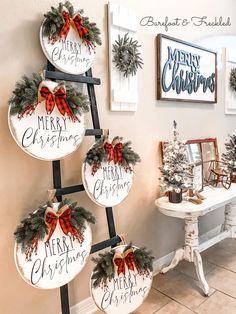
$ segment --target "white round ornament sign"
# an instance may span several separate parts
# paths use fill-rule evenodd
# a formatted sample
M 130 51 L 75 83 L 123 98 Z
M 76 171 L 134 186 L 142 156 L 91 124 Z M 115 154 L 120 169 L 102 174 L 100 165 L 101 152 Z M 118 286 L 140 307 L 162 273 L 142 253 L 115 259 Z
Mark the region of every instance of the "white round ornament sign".
M 41 99 L 32 113 L 20 118 L 16 115 L 10 115 L 11 107 L 9 108 L 8 117 L 9 127 L 12 135 L 18 145 L 27 153 L 33 157 L 48 161 L 60 159 L 74 152 L 79 146 L 83 139 L 85 131 L 84 115 L 77 115 L 75 121 L 67 114 L 62 115 L 56 102 L 57 93 L 60 88 L 56 82 L 50 81 L 46 81 L 46 84 L 53 98 L 53 109 L 51 113 L 47 113 L 46 104 L 46 99 Z
M 83 241 L 79 241 L 74 237 L 71 234 L 67 235 L 62 231 L 61 225 L 58 220 L 55 230 L 47 242 L 48 234 L 43 241 L 38 241 L 37 253 L 32 253 L 30 259 L 26 259 L 26 254 L 22 252 L 19 245 L 15 244 L 14 256 L 17 269 L 22 278 L 29 284 L 34 287 L 44 289 L 51 289 L 60 287 L 66 284 L 75 278 L 78 273 L 82 270 L 85 265 L 90 253 L 92 238 L 91 230 L 89 224 L 85 221 L 85 228 L 82 233 Z M 56 214 L 59 203 L 53 203 L 53 209 Z
M 90 45 L 82 40 L 79 35 L 77 30 L 74 27 L 70 26 L 69 31 L 66 38 L 59 38 L 55 41 L 51 41 L 48 37 L 43 35 L 43 30 L 44 24 L 41 25 L 40 32 L 40 41 L 42 49 L 46 57 L 57 69 L 66 73 L 78 75 L 84 73 L 89 69 L 90 69 L 95 57 L 95 48 Z
M 128 262 L 127 258 L 129 258 L 130 251 L 127 251 L 127 253 L 123 253 L 126 246 L 122 245 L 115 248 L 115 254 L 113 260 L 119 260 L 119 266 L 116 270 L 116 275 L 111 280 L 107 280 L 107 284 L 101 284 L 95 288 L 93 285 L 93 281 L 91 278 L 91 283 L 90 287 L 92 296 L 96 304 L 104 313 L 113 314 L 128 314 L 134 311 L 143 303 L 145 299 L 148 295 L 151 288 L 152 282 L 152 274 L 153 273 L 149 272 L 145 274 L 138 271 L 134 263 L 130 261 Z M 121 270 L 123 267 L 123 271 L 118 275 L 118 270 L 120 266 Z
M 93 169 L 88 163 L 84 162 L 82 166 L 82 180 L 86 191 L 89 197 L 97 204 L 101 206 L 107 207 L 111 207 L 117 205 L 123 201 L 128 195 L 132 185 L 133 179 L 133 166 L 126 167 L 112 161 L 108 162 L 102 162 L 100 167 L 93 174 Z

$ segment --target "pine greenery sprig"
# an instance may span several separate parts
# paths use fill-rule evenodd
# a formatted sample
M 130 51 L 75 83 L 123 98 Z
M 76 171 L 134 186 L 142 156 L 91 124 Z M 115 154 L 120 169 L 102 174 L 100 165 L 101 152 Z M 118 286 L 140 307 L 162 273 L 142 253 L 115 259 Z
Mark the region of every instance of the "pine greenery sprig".
M 150 251 L 146 251 L 148 250 L 144 247 L 137 249 L 134 252 L 134 258 L 138 267 L 142 272 L 146 272 L 147 270 L 151 272 L 153 271 L 153 266 L 154 256 L 150 255 L 153 253 Z
M 114 250 L 110 252 L 100 253 L 99 252 L 99 257 L 95 258 L 92 258 L 92 260 L 96 265 L 93 271 L 92 279 L 93 281 L 93 287 L 95 288 L 99 286 L 101 284 L 105 286 L 106 286 L 108 280 L 111 280 L 115 275 L 115 271 L 113 261 L 113 259 L 115 252 Z
M 36 235 L 37 235 L 39 240 L 43 240 L 46 234 L 48 234 L 48 229 L 44 219 L 45 212 L 47 207 L 47 205 L 43 206 L 40 206 L 39 209 L 28 215 L 28 217 L 22 220 L 20 225 L 17 228 L 14 234 L 15 238 L 17 244 L 21 246 L 21 252 L 25 252 L 31 244 L 35 236 Z
M 231 172 L 235 172 L 236 170 L 236 134 L 235 131 L 232 135 L 228 134 L 229 138 L 228 142 L 225 143 L 225 146 L 226 152 L 222 154 L 222 161 L 227 170 Z
M 232 68 L 230 73 L 229 84 L 230 88 L 235 92 L 236 92 L 236 68 Z
M 68 0 L 64 3 L 60 2 L 57 8 L 53 7 L 51 7 L 51 11 L 47 12 L 44 16 L 45 16 L 45 20 L 43 24 L 43 35 L 48 37 L 49 39 L 50 40 L 57 39 L 62 28 L 64 24 L 64 20 L 62 14 L 65 7 L 68 11 L 71 18 L 74 16 L 75 12 L 73 6 Z M 76 12 L 77 14 L 78 12 L 82 17 L 82 24 L 88 29 L 89 33 L 89 34 L 84 37 L 83 39 L 91 43 L 95 46 L 95 43 L 99 45 L 101 45 L 102 44 L 100 36 L 101 32 L 100 31 L 96 26 L 96 23 L 90 22 L 89 23 L 89 18 L 87 17 L 82 16 L 83 15 L 84 11 L 81 9 Z
M 16 83 L 15 88 L 13 91 L 13 95 L 12 96 L 9 100 L 10 110 L 10 114 L 12 115 L 16 115 L 21 113 L 26 107 L 30 105 L 34 105 L 37 103 L 38 95 L 38 87 L 42 81 L 42 77 L 37 73 L 33 73 L 30 78 L 29 76 L 24 75 L 21 80 Z
M 17 82 L 13 91 L 13 95 L 9 100 L 10 110 L 10 114 L 13 115 L 23 116 L 27 108 L 31 107 L 32 112 L 38 104 L 38 89 L 40 84 L 43 80 L 41 76 L 37 73 L 33 73 L 29 76 L 24 75 L 21 80 Z M 66 90 L 66 100 L 70 108 L 74 115 L 88 112 L 90 107 L 88 97 L 75 89 L 71 84 L 65 84 Z M 60 82 L 59 85 L 64 85 L 64 82 Z
M 78 115 L 80 115 L 89 111 L 90 105 L 88 99 L 88 97 L 74 88 L 72 85 L 67 84 L 65 85 L 66 89 L 66 100 L 70 108 L 74 115 L 80 114 Z
M 116 253 L 114 248 L 112 251 L 99 254 L 97 258 L 92 258 L 92 260 L 96 265 L 93 271 L 92 279 L 94 288 L 98 287 L 99 285 L 106 286 L 108 281 L 109 281 L 114 277 L 116 273 L 114 265 L 113 260 L 115 253 Z M 153 270 L 153 262 L 154 258 L 151 254 L 151 251 L 147 251 L 146 247 L 138 248 L 132 247 L 132 243 L 131 243 L 125 247 L 123 253 L 130 249 L 133 249 L 134 255 L 134 262 L 138 272 L 141 276 L 143 273 L 152 272 Z
M 138 69 L 138 68 L 142 68 L 143 62 L 138 49 L 142 45 L 138 45 L 138 41 L 131 38 L 129 36 L 127 32 L 122 38 L 119 34 L 118 36 L 118 40 L 115 41 L 115 44 L 113 44 L 113 61 L 115 65 L 120 72 L 123 72 L 124 77 L 128 77 L 130 75 L 135 76 Z
M 90 166 L 94 166 L 95 167 L 95 171 L 101 167 L 101 163 L 103 162 L 107 162 L 108 160 L 108 154 L 104 148 L 104 144 L 105 138 L 103 137 L 97 141 L 96 142 L 89 150 L 86 155 L 85 160 L 85 162 L 89 164 Z M 127 168 L 131 165 L 135 166 L 138 162 L 142 162 L 140 157 L 137 153 L 132 150 L 131 145 L 131 141 L 126 141 L 128 142 L 122 143 L 122 151 L 121 149 L 122 156 L 122 160 L 121 165 L 126 168 Z M 121 141 L 124 139 L 121 137 L 117 136 L 113 138 L 112 143 Z
M 48 227 L 45 221 L 45 212 L 48 206 L 52 208 L 52 202 L 48 202 L 45 206 L 41 206 L 34 212 L 29 214 L 27 218 L 23 219 L 20 224 L 17 228 L 14 234 L 16 242 L 20 246 L 23 253 L 25 253 L 32 243 L 33 239 L 37 236 L 38 240 L 43 240 L 48 233 Z M 82 207 L 77 206 L 77 202 L 70 203 L 72 202 L 70 200 L 64 199 L 59 205 L 58 210 L 62 207 L 67 204 L 71 211 L 71 225 L 82 232 L 86 228 L 85 222 L 95 224 L 96 220 L 92 213 L 88 211 Z

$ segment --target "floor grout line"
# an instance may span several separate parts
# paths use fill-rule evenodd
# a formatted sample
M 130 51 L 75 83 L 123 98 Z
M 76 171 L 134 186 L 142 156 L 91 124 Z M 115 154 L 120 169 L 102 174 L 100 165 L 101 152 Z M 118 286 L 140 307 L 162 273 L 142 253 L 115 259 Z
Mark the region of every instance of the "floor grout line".
M 221 266 L 211 261 L 207 260 L 207 262 L 213 265 L 219 267 L 217 268 L 221 268 L 231 272 L 235 274 L 236 272 L 236 271 L 234 271 L 223 266 Z M 213 271 L 214 271 L 214 269 L 208 273 L 209 274 Z

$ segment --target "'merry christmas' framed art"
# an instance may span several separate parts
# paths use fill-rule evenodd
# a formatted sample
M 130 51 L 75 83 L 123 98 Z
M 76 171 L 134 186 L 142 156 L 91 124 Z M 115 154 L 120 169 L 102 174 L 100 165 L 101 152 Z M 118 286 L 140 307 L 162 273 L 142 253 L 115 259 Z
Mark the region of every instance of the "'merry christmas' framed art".
M 160 100 L 183 101 L 188 102 L 213 103 L 217 103 L 217 53 L 202 47 L 177 39 L 165 35 L 159 34 L 157 37 L 157 58 L 158 62 L 157 75 L 157 81 L 158 85 L 157 92 L 157 99 Z

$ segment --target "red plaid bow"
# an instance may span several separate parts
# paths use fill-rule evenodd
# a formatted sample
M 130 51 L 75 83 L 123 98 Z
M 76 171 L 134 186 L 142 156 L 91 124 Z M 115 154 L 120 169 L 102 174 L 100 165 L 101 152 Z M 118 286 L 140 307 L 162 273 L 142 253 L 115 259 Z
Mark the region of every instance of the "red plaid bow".
M 54 212 L 52 208 L 48 207 L 45 214 L 45 221 L 48 225 L 50 227 L 50 231 L 46 242 L 48 242 L 56 228 L 59 219 L 59 223 L 62 230 L 65 235 L 71 234 L 73 238 L 78 238 L 78 236 L 82 236 L 78 233 L 78 231 L 74 229 L 71 225 L 70 220 L 71 222 L 71 210 L 68 206 L 67 204 L 60 209 L 60 213 L 59 214 Z
M 66 92 L 64 86 L 60 86 L 59 88 L 56 88 L 52 93 L 47 86 L 42 86 L 39 91 L 40 95 L 46 100 L 45 103 L 46 110 L 47 114 L 51 114 L 56 104 L 57 107 L 59 111 L 63 116 L 66 114 L 74 121 L 78 119 L 77 118 L 73 113 L 69 107 L 69 106 L 66 100 Z
M 118 277 L 122 272 L 125 276 L 125 265 L 127 265 L 128 269 L 134 271 L 134 267 L 135 263 L 133 250 L 129 249 L 131 250 L 127 250 L 123 255 L 118 253 L 115 254 L 113 259 L 113 263 L 117 266 L 117 271 Z
M 88 28 L 83 25 L 82 22 L 82 18 L 80 14 L 76 14 L 74 18 L 71 18 L 69 13 L 65 11 L 64 10 L 62 14 L 64 21 L 64 26 L 63 24 L 61 31 L 60 29 L 59 37 L 66 39 L 67 36 L 70 28 L 72 23 L 72 26 L 74 23 L 75 28 L 77 31 L 81 39 L 85 40 L 86 41 L 84 37 L 88 35 L 89 33 L 89 32 Z
M 107 142 L 104 144 L 104 148 L 109 156 L 108 162 L 109 160 L 109 162 L 113 160 L 115 164 L 117 163 L 121 163 L 122 161 L 122 143 L 118 143 L 114 146 L 111 144 Z

